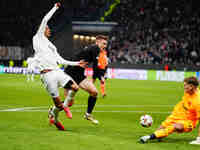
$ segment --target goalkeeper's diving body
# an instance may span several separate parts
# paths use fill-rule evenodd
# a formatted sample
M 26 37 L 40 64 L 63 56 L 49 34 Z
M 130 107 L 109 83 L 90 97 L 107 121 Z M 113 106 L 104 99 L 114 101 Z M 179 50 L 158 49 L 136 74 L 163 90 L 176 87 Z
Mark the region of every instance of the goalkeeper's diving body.
M 191 132 L 197 125 L 200 119 L 200 91 L 198 87 L 199 83 L 196 77 L 189 77 L 184 79 L 184 94 L 181 101 L 175 106 L 173 111 L 161 125 L 153 134 L 141 137 L 139 142 L 145 143 L 149 141 L 150 140 L 156 139 L 160 139 L 166 137 L 170 134 L 174 133 L 175 132 L 181 133 L 186 132 Z M 196 139 L 196 140 L 190 142 L 190 144 L 200 144 L 200 126 L 198 130 L 198 135 Z

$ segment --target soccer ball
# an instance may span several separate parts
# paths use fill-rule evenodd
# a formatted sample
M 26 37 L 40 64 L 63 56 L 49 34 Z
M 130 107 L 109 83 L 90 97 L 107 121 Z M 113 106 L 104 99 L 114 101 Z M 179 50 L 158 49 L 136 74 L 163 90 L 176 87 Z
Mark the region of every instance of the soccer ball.
M 140 124 L 144 127 L 150 127 L 152 125 L 153 121 L 152 117 L 150 115 L 146 115 L 146 114 L 140 117 Z

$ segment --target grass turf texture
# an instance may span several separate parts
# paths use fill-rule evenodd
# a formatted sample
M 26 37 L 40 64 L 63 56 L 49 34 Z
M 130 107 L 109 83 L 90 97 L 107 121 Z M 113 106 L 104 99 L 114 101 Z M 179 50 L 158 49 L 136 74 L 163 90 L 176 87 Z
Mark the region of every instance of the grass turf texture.
M 180 150 L 195 150 L 199 148 L 199 146 L 187 144 L 197 136 L 197 129 L 190 133 L 178 134 L 173 134 L 162 140 L 162 142 L 154 141 L 147 144 L 141 144 L 137 141 L 141 136 L 149 134 L 153 132 L 172 110 L 174 105 L 179 101 L 183 93 L 183 87 L 182 83 L 178 82 L 142 81 L 109 79 L 106 81 L 107 87 L 107 97 L 103 99 L 100 94 L 93 115 L 100 121 L 100 125 L 94 125 L 82 118 L 86 109 L 88 94 L 81 90 L 77 93 L 75 105 L 71 109 L 73 113 L 73 119 L 71 120 L 65 117 L 64 111 L 60 113 L 60 119 L 64 125 L 67 131 L 59 131 L 53 126 L 49 126 L 47 116 L 48 106 L 52 105 L 52 101 L 45 89 L 43 87 L 38 76 L 36 76 L 35 82 L 27 82 L 24 75 L 2 74 L 0 76 L 0 150 L 78 150 L 128 150 L 132 149 L 139 150 L 145 149 L 152 150 Z M 142 127 L 139 123 L 139 117 L 145 113 L 150 114 L 154 120 L 152 127 L 148 128 Z M 24 111 L 9 111 L 16 108 L 22 108 Z M 99 89 L 99 80 L 95 83 Z M 61 93 L 63 96 L 63 92 L 61 88 Z

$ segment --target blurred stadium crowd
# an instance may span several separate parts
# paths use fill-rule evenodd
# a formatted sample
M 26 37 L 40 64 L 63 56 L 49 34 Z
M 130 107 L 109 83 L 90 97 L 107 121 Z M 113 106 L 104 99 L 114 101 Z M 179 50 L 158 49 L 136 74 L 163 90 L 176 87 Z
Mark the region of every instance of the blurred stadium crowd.
M 123 0 L 113 12 L 109 18 L 106 19 L 109 21 L 115 21 L 119 23 L 119 25 L 111 35 L 111 42 L 112 40 L 111 49 L 111 58 L 113 62 L 129 63 L 140 64 L 140 63 L 147 64 L 189 64 L 200 65 L 200 59 L 199 55 L 200 49 L 200 14 L 199 10 L 196 6 L 193 1 L 183 0 L 172 1 L 164 0 Z
M 118 23 L 118 24 L 109 35 L 110 39 L 110 43 L 108 48 L 110 52 L 110 58 L 111 62 L 117 62 L 126 64 L 183 64 L 200 65 L 200 12 L 198 2 L 191 0 L 179 0 L 175 1 L 165 0 L 121 0 L 120 2 L 110 15 L 105 17 L 105 21 L 113 21 Z M 0 28 L 6 30 L 2 30 L 0 36 L 0 46 L 15 45 L 25 48 L 31 45 L 31 40 L 37 26 L 41 20 L 42 16 L 48 11 L 49 7 L 47 3 L 45 3 L 45 7 L 37 2 L 32 1 L 20 4 L 20 1 L 16 1 L 16 4 L 11 3 L 13 7 L 7 7 L 10 3 L 2 1 L 0 4 L 0 9 L 4 8 L 9 9 L 8 13 L 0 13 Z M 98 21 L 104 14 L 104 13 L 115 0 L 76 0 L 71 1 L 73 8 L 72 19 L 76 21 Z M 17 12 L 14 8 L 18 5 L 18 9 L 23 6 L 22 11 Z M 55 18 L 51 21 L 54 22 Z

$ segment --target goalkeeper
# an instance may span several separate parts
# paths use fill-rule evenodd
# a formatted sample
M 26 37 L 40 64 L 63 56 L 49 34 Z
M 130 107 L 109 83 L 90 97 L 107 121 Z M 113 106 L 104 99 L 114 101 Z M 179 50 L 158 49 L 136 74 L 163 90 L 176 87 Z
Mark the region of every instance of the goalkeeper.
M 150 140 L 156 139 L 160 139 L 166 137 L 170 134 L 174 133 L 175 132 L 181 133 L 186 132 L 190 132 L 197 126 L 198 122 L 200 119 L 200 91 L 198 87 L 199 83 L 196 77 L 189 77 L 184 79 L 184 94 L 181 101 L 175 106 L 173 111 L 171 115 L 167 117 L 167 118 L 161 125 L 153 134 L 141 137 L 139 142 L 145 143 Z M 190 144 L 200 144 L 200 126 L 199 128 L 198 135 L 196 139 L 196 140 L 190 142 Z

